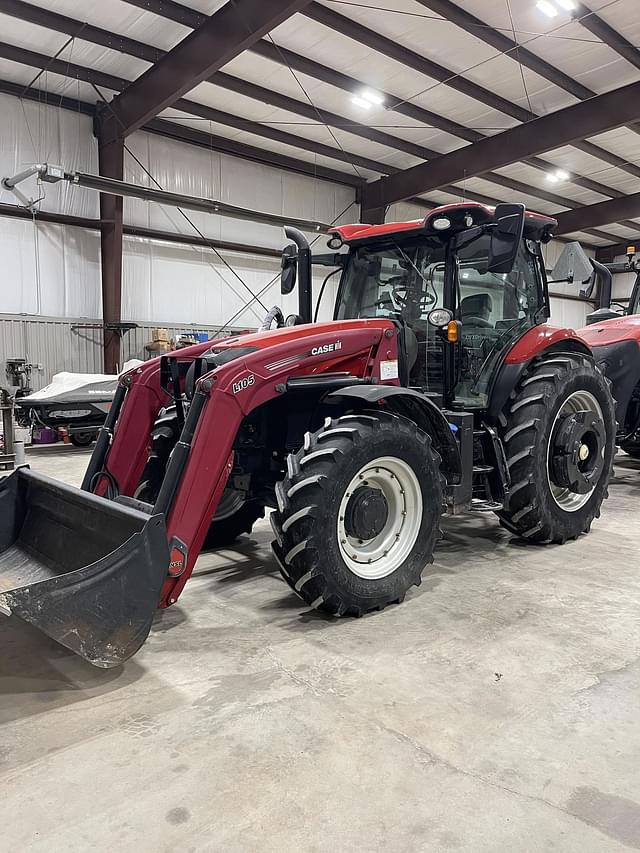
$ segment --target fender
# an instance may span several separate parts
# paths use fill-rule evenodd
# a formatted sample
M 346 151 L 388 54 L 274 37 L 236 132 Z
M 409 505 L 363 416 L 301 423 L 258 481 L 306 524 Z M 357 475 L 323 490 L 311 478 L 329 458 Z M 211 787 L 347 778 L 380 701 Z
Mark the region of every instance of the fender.
M 543 324 L 527 330 L 515 343 L 506 356 L 500 367 L 492 384 L 487 412 L 487 423 L 495 424 L 509 396 L 534 358 L 548 352 L 576 352 L 593 357 L 592 350 L 583 338 L 572 329 L 565 329 Z
M 357 400 L 371 406 L 385 404 L 386 409 L 415 422 L 418 427 L 430 435 L 436 449 L 442 457 L 442 472 L 450 485 L 460 484 L 462 476 L 462 464 L 458 445 L 445 414 L 426 396 L 414 390 L 395 386 L 370 385 L 349 387 L 330 392 L 324 399 L 328 402 L 338 402 L 342 399 Z
M 591 349 L 584 339 L 572 329 L 559 328 L 546 324 L 542 324 L 529 329 L 518 339 L 505 357 L 504 364 L 516 364 L 527 363 L 533 358 L 553 348 L 554 350 L 563 349 L 567 351 L 582 352 L 587 355 L 591 355 Z

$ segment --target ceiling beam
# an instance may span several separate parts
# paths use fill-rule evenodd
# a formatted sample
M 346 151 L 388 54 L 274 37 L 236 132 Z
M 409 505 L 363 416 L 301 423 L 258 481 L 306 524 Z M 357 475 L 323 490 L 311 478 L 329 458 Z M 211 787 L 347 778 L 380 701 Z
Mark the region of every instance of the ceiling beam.
M 449 0 L 416 0 L 419 4 L 439 15 L 446 20 L 469 33 L 478 39 L 525 66 L 550 82 L 582 100 L 592 97 L 596 93 L 553 66 L 524 47 L 518 45 L 516 41 L 490 26 Z
M 161 59 L 165 52 L 161 50 L 124 36 L 118 35 L 98 27 L 88 24 L 21 0 L 0 0 L 0 12 L 17 19 L 37 25 L 46 29 L 64 33 L 107 48 L 136 57 L 151 63 L 156 63 Z
M 265 58 L 283 65 L 289 65 L 295 70 L 348 92 L 357 92 L 368 85 L 363 82 L 300 55 L 290 50 L 263 40 L 254 45 L 250 50 Z M 378 88 L 376 89 L 385 99 L 385 108 L 390 111 L 397 112 L 424 124 L 438 128 L 452 135 L 470 142 L 477 142 L 486 135 L 407 102 Z M 617 197 L 625 194 L 613 188 L 572 172 L 570 182 L 576 185 L 607 197 Z M 553 170 L 556 166 L 540 158 L 529 158 L 523 162 L 545 173 Z M 529 185 L 527 193 L 548 200 L 551 195 Z M 613 165 L 625 164 L 623 159 L 611 154 L 616 161 Z M 504 186 L 509 179 L 501 175 L 500 184 Z M 608 152 L 602 151 L 603 156 L 609 156 Z M 637 174 L 640 178 L 640 167 Z
M 463 180 L 570 143 L 577 139 L 605 132 L 640 118 L 640 82 L 629 85 L 549 114 L 482 140 L 469 147 L 462 148 L 427 163 L 420 164 L 391 177 L 381 179 L 365 187 L 365 206 L 375 207 L 401 200 L 415 194 L 435 189 L 443 184 Z
M 576 9 L 571 12 L 572 17 L 579 23 L 636 68 L 640 68 L 640 51 L 630 42 L 588 7 L 584 3 L 578 2 Z
M 357 189 L 362 186 L 362 179 L 354 173 L 344 172 L 316 164 L 312 161 L 303 160 L 216 135 L 172 121 L 156 118 L 147 123 L 142 130 L 181 142 L 185 142 L 208 150 L 226 154 L 281 169 L 285 171 L 307 175 L 307 176 L 353 187 Z
M 625 197 L 579 208 L 554 215 L 558 222 L 557 234 L 564 234 L 611 223 L 623 218 L 631 218 L 640 217 L 640 192 Z
M 411 50 L 344 16 L 316 3 L 311 3 L 302 14 L 376 51 L 388 56 L 420 73 L 467 95 L 475 100 L 514 118 L 523 123 L 539 116 L 481 86 L 470 81 L 458 74 L 454 70 L 433 62 Z M 576 140 L 573 145 L 580 150 L 632 174 L 640 178 L 640 166 L 627 163 L 624 158 L 617 156 L 595 144 L 584 140 Z
M 114 99 L 103 124 L 102 135 L 108 139 L 128 136 L 167 107 L 171 106 L 185 94 L 244 51 L 264 35 L 307 5 L 308 0 L 230 0 L 197 29 L 192 32 Z
M 531 112 L 514 104 L 491 91 L 457 74 L 453 71 L 399 44 L 394 40 L 362 25 L 351 19 L 313 1 L 301 12 L 304 16 L 375 50 L 422 74 L 448 86 L 487 106 L 511 116 L 524 123 L 532 118 Z
M 305 118 L 316 124 L 325 124 L 332 127 L 422 159 L 428 159 L 439 156 L 439 152 L 400 138 L 333 112 L 318 108 L 307 102 L 299 101 L 281 93 L 276 89 L 263 87 L 246 81 L 224 72 L 217 72 L 208 81 L 228 91 L 234 92 L 262 103 L 266 103 Z
M 501 32 L 495 29 L 449 0 L 416 0 L 423 6 L 433 11 L 486 44 L 495 48 L 508 57 L 581 100 L 589 99 L 597 94 L 594 90 L 588 88 Z M 572 14 L 577 22 L 582 23 L 582 17 L 590 18 L 592 14 L 583 4 L 579 4 L 583 11 L 576 10 Z M 636 125 L 629 128 L 635 132 L 640 130 Z M 608 26 L 601 21 L 604 27 Z

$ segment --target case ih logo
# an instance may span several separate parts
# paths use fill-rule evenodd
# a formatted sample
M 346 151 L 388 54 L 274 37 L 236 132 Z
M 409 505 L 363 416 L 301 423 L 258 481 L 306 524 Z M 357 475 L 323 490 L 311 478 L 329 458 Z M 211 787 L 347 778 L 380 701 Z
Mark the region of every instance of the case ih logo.
M 342 342 L 339 340 L 333 343 L 323 345 L 316 347 L 312 348 L 311 355 L 315 355 L 326 354 L 331 352 L 338 351 L 342 348 Z

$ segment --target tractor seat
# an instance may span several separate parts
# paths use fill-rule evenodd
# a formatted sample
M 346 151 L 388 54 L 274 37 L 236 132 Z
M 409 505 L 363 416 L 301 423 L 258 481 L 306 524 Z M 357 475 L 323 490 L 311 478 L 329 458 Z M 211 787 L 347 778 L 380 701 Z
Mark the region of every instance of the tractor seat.
M 471 327 L 480 328 L 493 328 L 490 318 L 493 306 L 492 300 L 489 294 L 481 293 L 471 295 L 464 298 L 460 304 L 460 315 L 463 326 L 466 329 Z

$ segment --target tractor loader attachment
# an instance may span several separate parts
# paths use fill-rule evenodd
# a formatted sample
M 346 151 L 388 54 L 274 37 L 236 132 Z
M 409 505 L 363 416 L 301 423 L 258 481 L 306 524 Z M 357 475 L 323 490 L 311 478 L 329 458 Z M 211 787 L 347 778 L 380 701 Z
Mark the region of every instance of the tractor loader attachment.
M 96 666 L 107 668 L 118 665 L 136 653 L 147 638 L 169 562 L 165 525 L 162 515 L 150 515 L 129 506 L 88 493 L 23 468 L 0 482 L 0 613 L 20 617 Z

